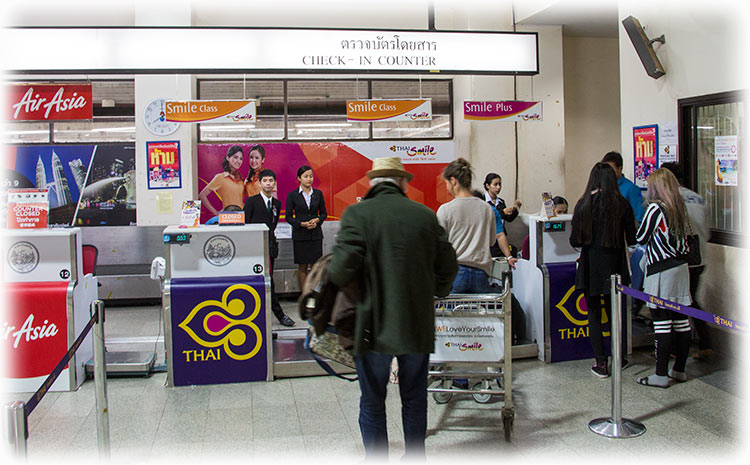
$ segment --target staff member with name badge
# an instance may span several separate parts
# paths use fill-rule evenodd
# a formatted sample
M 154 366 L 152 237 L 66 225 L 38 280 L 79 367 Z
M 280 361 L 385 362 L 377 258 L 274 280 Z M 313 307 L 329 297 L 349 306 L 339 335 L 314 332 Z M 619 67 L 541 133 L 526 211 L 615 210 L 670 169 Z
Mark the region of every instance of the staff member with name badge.
M 286 222 L 292 226 L 292 234 L 294 258 L 294 263 L 298 265 L 298 276 L 299 288 L 302 289 L 307 275 L 311 267 L 322 255 L 322 242 L 323 236 L 321 226 L 327 217 L 325 202 L 321 191 L 312 187 L 314 176 L 312 168 L 304 164 L 298 169 L 297 179 L 300 184 L 298 189 L 289 192 L 286 202 Z

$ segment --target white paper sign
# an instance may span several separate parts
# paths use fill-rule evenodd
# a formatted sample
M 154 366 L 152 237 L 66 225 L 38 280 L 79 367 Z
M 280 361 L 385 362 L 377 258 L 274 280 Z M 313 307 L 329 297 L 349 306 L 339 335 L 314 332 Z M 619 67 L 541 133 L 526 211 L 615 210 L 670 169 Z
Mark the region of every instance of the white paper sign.
M 678 130 L 676 121 L 669 121 L 667 122 L 661 122 L 658 124 L 659 134 L 659 143 L 663 145 L 678 145 Z
M 659 166 L 669 162 L 675 163 L 678 161 L 677 152 L 677 145 L 659 145 L 659 154 L 658 158 L 659 162 Z
M 436 331 L 435 351 L 430 357 L 430 361 L 435 363 L 446 362 L 499 362 L 504 356 L 504 323 L 498 319 L 483 317 L 435 317 Z
M 738 186 L 738 137 L 734 135 L 729 136 L 715 136 L 715 184 L 726 186 Z

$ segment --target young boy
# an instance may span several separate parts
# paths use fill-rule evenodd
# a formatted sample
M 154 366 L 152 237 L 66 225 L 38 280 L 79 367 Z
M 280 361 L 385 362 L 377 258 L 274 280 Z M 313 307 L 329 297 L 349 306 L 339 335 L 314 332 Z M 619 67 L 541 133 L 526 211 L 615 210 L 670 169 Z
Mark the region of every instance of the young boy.
M 273 268 L 275 259 L 278 255 L 278 242 L 275 236 L 275 229 L 278 223 L 281 206 L 281 202 L 278 199 L 271 197 L 276 185 L 276 175 L 271 169 L 265 169 L 259 174 L 260 192 L 244 201 L 245 224 L 266 224 L 269 229 L 269 249 L 271 284 L 271 310 L 283 326 L 295 326 L 295 321 L 284 313 L 276 295 L 273 277 Z

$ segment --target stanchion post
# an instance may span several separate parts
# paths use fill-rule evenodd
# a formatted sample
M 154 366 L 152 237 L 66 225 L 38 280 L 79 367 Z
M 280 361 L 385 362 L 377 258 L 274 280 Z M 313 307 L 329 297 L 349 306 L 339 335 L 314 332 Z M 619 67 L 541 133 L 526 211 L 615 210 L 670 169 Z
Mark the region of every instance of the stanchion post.
M 100 459 L 108 460 L 110 457 L 110 441 L 106 377 L 106 362 L 104 328 L 103 326 L 105 317 L 103 300 L 95 300 L 91 305 L 92 316 L 96 312 L 97 318 L 93 328 L 94 358 L 94 374 L 96 406 L 97 413 L 96 417 L 97 423 L 97 442 Z
M 25 410 L 25 403 L 22 401 L 14 401 L 6 404 L 5 415 L 5 429 L 7 433 L 7 442 L 12 453 L 16 458 L 24 460 L 27 458 L 27 420 Z
M 612 393 L 611 418 L 598 418 L 589 422 L 589 429 L 600 435 L 612 438 L 626 438 L 639 436 L 645 432 L 645 426 L 641 423 L 631 419 L 622 419 L 622 332 L 621 323 L 622 319 L 621 296 L 617 288 L 621 279 L 619 275 L 611 275 L 611 312 L 610 325 L 612 362 L 611 369 Z

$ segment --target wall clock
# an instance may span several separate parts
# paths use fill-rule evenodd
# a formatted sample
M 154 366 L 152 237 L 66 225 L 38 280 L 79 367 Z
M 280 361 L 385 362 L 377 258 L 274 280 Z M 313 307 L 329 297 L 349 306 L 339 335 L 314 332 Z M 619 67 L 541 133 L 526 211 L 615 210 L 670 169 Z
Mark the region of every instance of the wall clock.
M 144 123 L 147 129 L 152 133 L 159 136 L 166 136 L 176 131 L 181 123 L 166 121 L 165 116 L 165 99 L 155 99 L 148 103 L 144 111 L 143 118 Z

